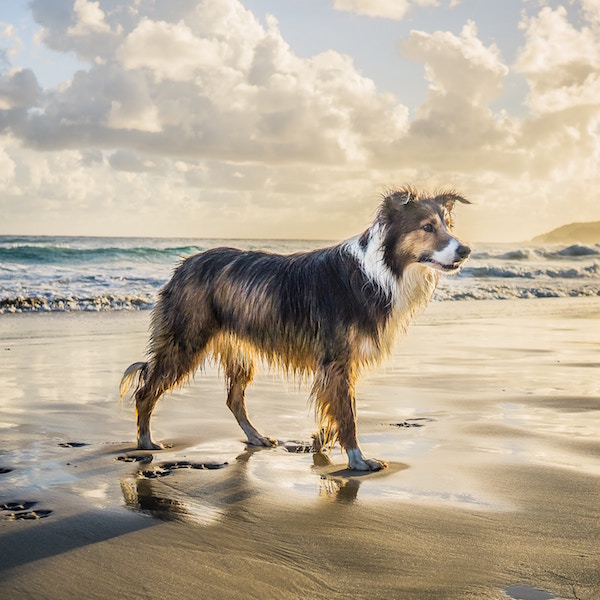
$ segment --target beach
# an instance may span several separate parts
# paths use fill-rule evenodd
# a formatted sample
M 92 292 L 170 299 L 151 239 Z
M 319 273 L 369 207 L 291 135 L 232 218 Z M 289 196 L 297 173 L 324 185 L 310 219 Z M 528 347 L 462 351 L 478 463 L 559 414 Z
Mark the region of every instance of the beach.
M 0 597 L 10 599 L 126 598 L 269 598 L 504 599 L 600 599 L 600 304 L 597 297 L 559 298 L 433 302 L 395 346 L 394 354 L 378 368 L 364 373 L 357 388 L 359 438 L 366 454 L 389 462 L 387 470 L 367 475 L 348 471 L 338 447 L 327 458 L 308 451 L 315 420 L 307 403 L 308 385 L 262 369 L 248 393 L 248 411 L 260 431 L 279 440 L 277 449 L 250 449 L 226 405 L 224 380 L 211 366 L 187 386 L 160 401 L 153 417 L 154 438 L 171 446 L 154 454 L 135 450 L 135 409 L 118 401 L 118 383 L 126 366 L 144 358 L 150 311 L 7 314 L 0 316 L 0 508 Z

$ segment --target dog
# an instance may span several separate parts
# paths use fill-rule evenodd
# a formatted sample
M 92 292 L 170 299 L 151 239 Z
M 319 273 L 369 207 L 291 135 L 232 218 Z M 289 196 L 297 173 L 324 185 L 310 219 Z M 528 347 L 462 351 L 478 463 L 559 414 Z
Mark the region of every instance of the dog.
M 120 384 L 121 399 L 134 388 L 139 449 L 161 449 L 151 438 L 150 418 L 157 401 L 165 392 L 185 382 L 211 355 L 221 363 L 227 383 L 227 403 L 251 445 L 272 446 L 278 442 L 259 433 L 248 417 L 244 392 L 254 376 L 254 363 L 257 358 L 288 374 L 314 376 L 310 395 L 315 407 L 322 445 L 338 442 L 347 455 L 349 469 L 375 471 L 388 466 L 382 461 L 365 457 L 358 441 L 354 387 L 361 368 L 376 364 L 389 353 L 397 331 L 405 331 L 416 312 L 426 306 L 436 289 L 439 273 L 456 273 L 472 251 L 452 234 L 454 203 L 471 203 L 453 190 L 431 195 L 406 187 L 385 193 L 373 222 L 364 233 L 337 245 L 308 252 L 285 255 L 224 247 L 211 249 L 184 259 L 161 291 L 151 317 L 151 330 L 147 362 L 136 362 L 126 369 Z

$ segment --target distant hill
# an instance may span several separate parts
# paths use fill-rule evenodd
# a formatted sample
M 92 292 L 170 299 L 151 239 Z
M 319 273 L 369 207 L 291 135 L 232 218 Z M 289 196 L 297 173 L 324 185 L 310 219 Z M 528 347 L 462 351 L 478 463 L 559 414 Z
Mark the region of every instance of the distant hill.
M 547 233 L 534 237 L 532 242 L 537 243 L 582 243 L 587 244 L 592 243 L 600 243 L 600 221 L 596 222 L 573 223 L 559 227 Z

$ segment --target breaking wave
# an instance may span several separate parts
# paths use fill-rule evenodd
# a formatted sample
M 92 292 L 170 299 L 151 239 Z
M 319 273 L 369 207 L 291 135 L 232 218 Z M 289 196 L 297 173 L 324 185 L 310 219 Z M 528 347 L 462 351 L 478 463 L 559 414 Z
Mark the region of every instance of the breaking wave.
M 318 242 L 184 239 L 0 236 L 0 314 L 33 312 L 100 311 L 148 310 L 154 305 L 158 291 L 170 277 L 174 268 L 182 258 L 212 247 L 227 245 L 250 249 L 262 249 L 285 253 L 311 249 L 324 245 Z M 495 244 L 476 247 L 466 265 L 458 276 L 442 277 L 434 299 L 442 301 L 600 296 L 600 244 L 533 246 Z
M 21 297 L 0 299 L 0 314 L 9 313 L 38 312 L 56 312 L 79 311 L 93 312 L 106 311 L 140 310 L 149 309 L 154 305 L 155 297 L 151 296 L 140 297 L 128 296 L 121 297 L 110 295 L 83 298 L 51 296 L 43 297 Z

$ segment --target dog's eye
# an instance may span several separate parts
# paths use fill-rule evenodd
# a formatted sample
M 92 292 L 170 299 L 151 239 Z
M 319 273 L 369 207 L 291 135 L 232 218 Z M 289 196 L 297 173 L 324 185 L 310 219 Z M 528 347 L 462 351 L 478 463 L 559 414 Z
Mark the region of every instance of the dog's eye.
M 432 233 L 436 232 L 435 231 L 435 226 L 430 223 L 426 223 L 422 228 L 425 232 Z

